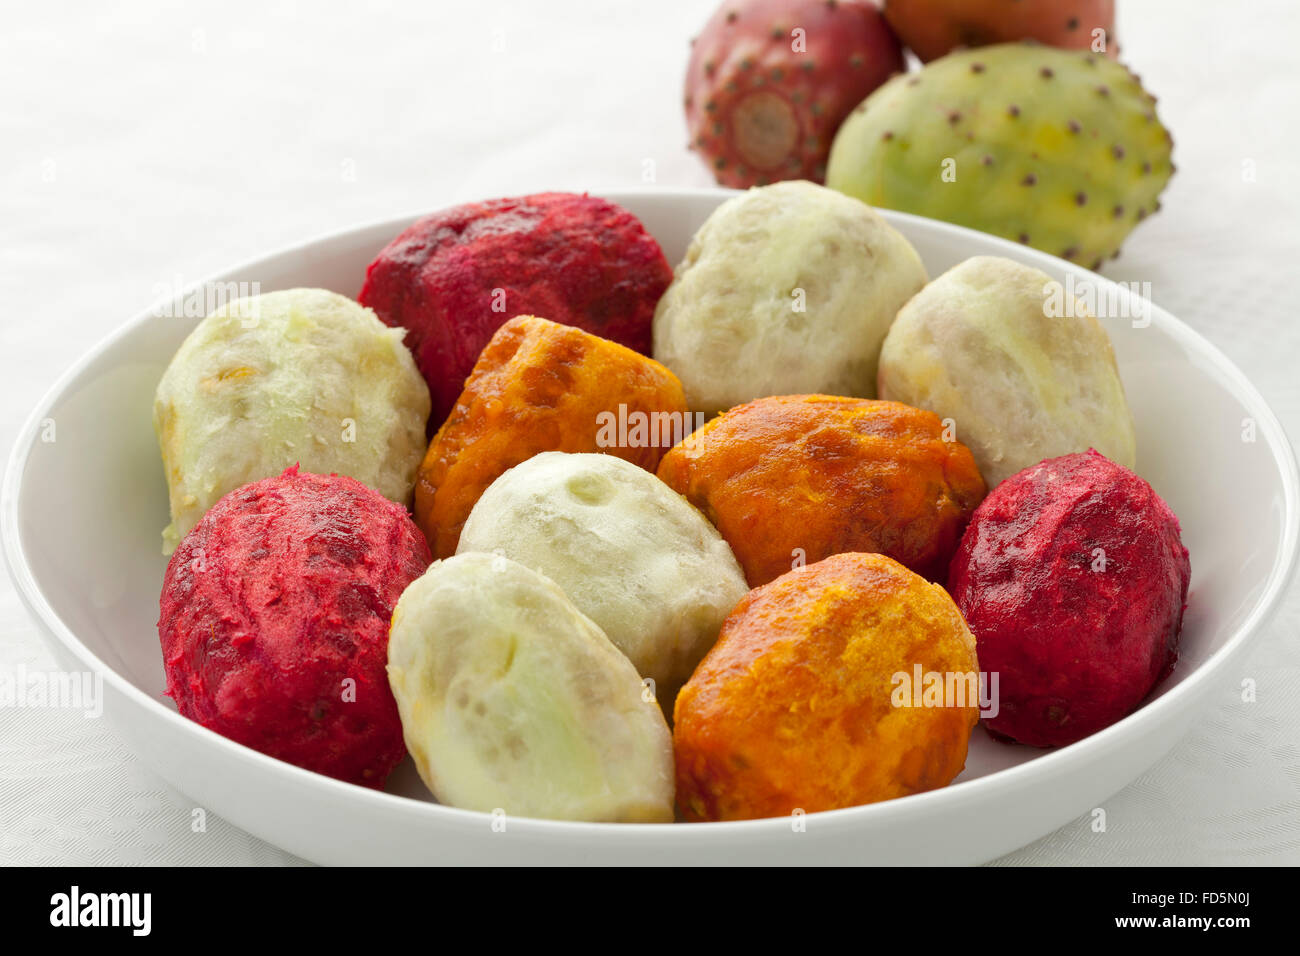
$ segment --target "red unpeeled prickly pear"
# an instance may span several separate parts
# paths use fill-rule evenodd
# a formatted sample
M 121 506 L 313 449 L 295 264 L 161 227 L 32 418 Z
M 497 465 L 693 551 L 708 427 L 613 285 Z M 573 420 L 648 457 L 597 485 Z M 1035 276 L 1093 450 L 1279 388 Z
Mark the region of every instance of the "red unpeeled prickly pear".
M 1034 40 L 1047 45 L 1069 49 L 1083 49 L 1115 56 L 1119 47 L 1114 41 L 1115 0 L 884 0 L 884 16 L 901 40 L 924 62 L 939 58 L 957 48 L 982 46 L 1021 40 Z
M 904 65 L 900 45 L 874 4 L 857 0 L 725 0 L 694 42 L 685 84 L 685 111 L 692 146 L 709 162 L 720 184 L 742 188 L 787 179 L 824 180 L 826 159 L 835 133 L 842 120 L 862 99 Z

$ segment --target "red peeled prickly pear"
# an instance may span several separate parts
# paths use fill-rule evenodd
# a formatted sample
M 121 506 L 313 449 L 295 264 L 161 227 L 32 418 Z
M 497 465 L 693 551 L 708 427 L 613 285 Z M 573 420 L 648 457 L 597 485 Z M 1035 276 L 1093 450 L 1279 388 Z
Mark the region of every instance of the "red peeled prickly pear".
M 900 45 L 874 4 L 860 0 L 725 0 L 693 43 L 685 84 L 685 112 L 692 146 L 709 162 L 720 184 L 741 188 L 789 179 L 824 180 L 826 160 L 834 134 L 847 114 L 889 76 L 905 68 Z
M 884 0 L 884 16 L 903 43 L 924 62 L 939 58 L 957 48 L 976 47 L 1023 40 L 1034 40 L 1043 44 L 1068 49 L 1085 49 L 1115 57 L 1119 48 L 1114 38 L 1115 0 Z

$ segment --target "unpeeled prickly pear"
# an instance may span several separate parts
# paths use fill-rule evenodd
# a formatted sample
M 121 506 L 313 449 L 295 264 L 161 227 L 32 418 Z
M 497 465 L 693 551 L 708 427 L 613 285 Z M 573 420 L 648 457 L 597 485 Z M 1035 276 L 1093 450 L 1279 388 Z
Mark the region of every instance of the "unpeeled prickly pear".
M 685 84 L 685 110 L 691 146 L 709 162 L 719 183 L 741 188 L 789 179 L 824 181 L 826 159 L 833 136 L 843 119 L 867 94 L 904 67 L 901 47 L 874 4 L 857 0 L 726 0 L 694 41 Z
M 1060 48 L 1083 49 L 1115 55 L 1114 28 L 1115 0 L 884 0 L 884 16 L 902 41 L 925 63 L 961 47 L 977 47 L 1018 40 L 1033 40 Z
M 1135 224 L 1160 207 L 1157 198 L 1173 173 L 1171 136 L 1155 115 L 1155 100 L 1126 67 L 1094 54 L 1019 43 L 953 53 L 912 74 L 896 77 L 865 100 L 844 123 L 835 140 L 829 162 L 827 185 L 874 205 L 950 221 L 1024 243 L 1093 268 L 1114 255 Z

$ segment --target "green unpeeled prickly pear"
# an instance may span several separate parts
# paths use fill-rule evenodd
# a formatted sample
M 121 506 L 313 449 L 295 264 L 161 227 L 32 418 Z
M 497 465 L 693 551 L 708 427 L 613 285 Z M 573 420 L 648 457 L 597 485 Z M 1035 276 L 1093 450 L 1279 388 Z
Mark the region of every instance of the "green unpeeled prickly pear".
M 1017 43 L 952 53 L 914 73 L 896 76 L 861 103 L 840 128 L 831 151 L 826 184 L 875 206 L 897 209 L 986 231 L 1095 268 L 1115 255 L 1135 224 L 1159 208 L 1158 197 L 1172 174 L 1172 138 L 1155 114 L 1155 100 L 1126 67 L 1091 53 Z

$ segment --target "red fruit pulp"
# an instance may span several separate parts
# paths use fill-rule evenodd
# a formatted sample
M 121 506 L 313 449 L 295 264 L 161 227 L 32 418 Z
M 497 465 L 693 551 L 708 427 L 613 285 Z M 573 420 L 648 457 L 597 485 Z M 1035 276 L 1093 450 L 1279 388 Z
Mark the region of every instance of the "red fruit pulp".
M 295 465 L 279 476 L 246 485 L 224 496 L 182 541 L 167 567 L 160 603 L 159 632 L 167 677 L 167 692 L 184 716 L 258 751 L 343 780 L 378 788 L 405 753 L 401 724 L 386 675 L 388 631 L 394 605 L 407 584 L 423 573 L 432 559 L 425 538 L 403 508 L 351 478 L 300 473 Z
M 649 355 L 654 311 L 673 274 L 657 242 L 629 211 L 598 197 L 563 193 L 545 193 L 459 205 L 422 218 L 394 239 L 370 265 L 359 299 L 389 325 L 407 329 L 405 340 L 429 386 L 432 399 L 431 431 L 435 431 L 452 409 L 479 354 L 500 326 L 516 315 L 529 314 L 577 327 Z
M 1176 516 L 1144 480 L 1094 451 L 1046 460 L 999 483 L 975 512 L 950 567 L 949 590 L 976 637 L 981 670 L 998 674 L 998 713 L 985 721 L 991 732 L 1042 748 L 1067 744 L 1102 729 L 1131 712 L 1174 666 L 1191 569 Z

